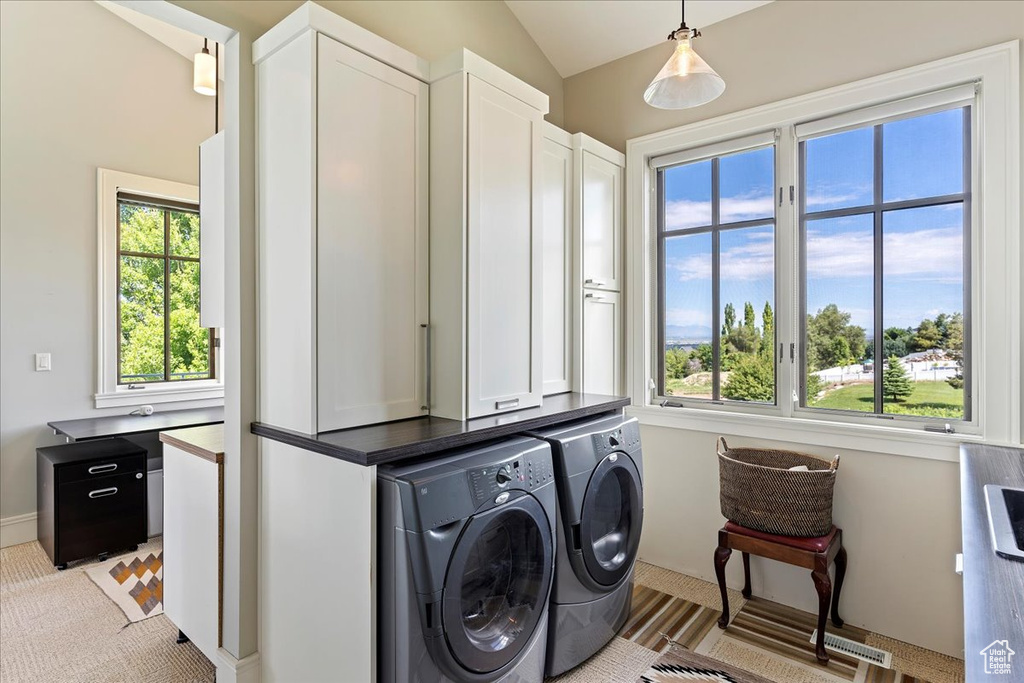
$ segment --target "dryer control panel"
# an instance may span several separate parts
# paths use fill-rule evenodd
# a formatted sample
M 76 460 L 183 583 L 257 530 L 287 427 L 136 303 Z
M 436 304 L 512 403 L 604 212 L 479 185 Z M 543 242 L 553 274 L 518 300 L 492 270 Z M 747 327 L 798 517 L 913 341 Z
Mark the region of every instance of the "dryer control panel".
M 637 421 L 631 420 L 614 429 L 604 432 L 592 434 L 592 441 L 595 453 L 600 460 L 612 452 L 621 451 L 631 452 L 640 448 L 640 437 Z
M 530 490 L 550 482 L 553 478 L 553 468 L 550 458 L 534 458 L 524 455 L 508 461 L 468 471 L 472 494 L 478 504 L 486 500 L 493 500 L 503 492 L 516 489 Z

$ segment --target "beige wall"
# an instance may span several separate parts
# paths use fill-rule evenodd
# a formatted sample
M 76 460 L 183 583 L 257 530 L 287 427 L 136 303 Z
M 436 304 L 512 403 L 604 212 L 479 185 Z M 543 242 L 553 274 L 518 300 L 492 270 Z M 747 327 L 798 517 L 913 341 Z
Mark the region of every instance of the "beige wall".
M 718 71 L 728 85 L 724 95 L 707 105 L 690 110 L 666 111 L 650 107 L 641 99 L 647 86 L 673 50 L 667 42 L 566 79 L 564 127 L 573 133 L 582 131 L 622 151 L 630 138 L 811 92 L 1010 40 L 1024 38 L 1024 2 L 1014 1 L 815 1 L 779 0 L 708 27 L 694 45 L 704 59 Z
M 0 313 L 0 368 L 0 519 L 35 512 L 35 447 L 57 443 L 45 422 L 128 411 L 95 411 L 97 280 L 96 167 L 101 167 L 195 184 L 198 179 L 198 143 L 213 133 L 213 99 L 192 92 L 190 62 L 92 2 L 5 2 L 0 3 L 0 72 L 4 94 L 0 101 Z M 35 373 L 33 353 L 51 352 L 53 371 Z
M 1024 2 L 802 2 L 778 1 L 709 27 L 696 44 L 701 54 L 724 77 L 728 88 L 720 99 L 697 109 L 673 112 L 654 109 L 642 102 L 643 91 L 668 57 L 672 47 L 664 43 L 565 80 L 565 127 L 572 132 L 582 131 L 623 151 L 628 139 L 999 43 L 1024 37 Z M 962 585 L 953 571 L 953 556 L 960 548 L 958 469 L 956 463 L 852 451 L 844 453 L 836 492 L 835 521 L 844 528 L 850 560 L 841 613 L 850 623 L 953 655 L 962 656 Z M 712 554 L 720 524 L 714 435 L 659 427 L 644 427 L 646 517 L 641 552 L 645 560 L 714 581 Z M 807 571 L 753 560 L 754 593 L 815 612 L 814 591 Z M 742 586 L 739 559 L 732 560 L 729 573 L 730 585 Z M 832 455 L 822 450 L 792 443 L 779 446 Z
M 317 0 L 318 4 L 427 60 L 443 58 L 464 46 L 550 96 L 549 121 L 561 126 L 563 119 L 562 78 L 502 0 L 390 0 L 386 2 L 371 0 Z M 213 16 L 223 9 L 222 17 L 232 14 L 262 33 L 302 4 L 302 0 L 263 0 L 259 1 L 207 0 L 199 3 L 185 2 L 176 3 L 198 13 Z
M 954 571 L 954 555 L 960 551 L 959 476 L 958 463 L 729 437 L 730 448 L 751 445 L 796 449 L 829 458 L 838 452 L 842 457 L 836 484 L 833 512 L 835 523 L 842 527 L 850 559 L 839 612 L 848 623 L 962 658 L 963 634 L 962 583 Z M 645 518 L 640 554 L 644 561 L 716 582 L 712 557 L 724 519 L 720 515 L 718 465 L 715 453 L 715 434 L 644 425 L 641 431 L 644 449 Z M 809 571 L 751 557 L 753 594 L 816 613 L 817 599 Z M 728 583 L 737 590 L 743 586 L 740 554 L 735 552 L 727 567 Z

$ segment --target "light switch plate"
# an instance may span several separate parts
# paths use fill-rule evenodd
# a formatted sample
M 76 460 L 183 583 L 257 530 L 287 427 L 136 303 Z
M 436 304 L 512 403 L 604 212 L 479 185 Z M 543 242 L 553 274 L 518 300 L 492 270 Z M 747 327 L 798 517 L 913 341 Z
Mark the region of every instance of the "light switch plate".
M 51 353 L 35 353 L 35 370 L 38 372 L 51 370 Z

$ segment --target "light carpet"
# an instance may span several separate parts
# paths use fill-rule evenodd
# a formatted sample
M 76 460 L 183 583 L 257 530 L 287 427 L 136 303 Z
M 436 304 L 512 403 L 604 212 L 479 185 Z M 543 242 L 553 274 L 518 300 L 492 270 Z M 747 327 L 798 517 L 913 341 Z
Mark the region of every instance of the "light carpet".
M 133 623 L 121 611 L 86 574 L 85 570 L 98 564 L 90 562 L 77 563 L 61 573 L 55 569 L 37 542 L 0 549 L 0 679 L 5 683 L 112 683 L 145 681 L 155 683 L 214 682 L 214 667 L 192 643 L 176 645 L 177 628 L 163 615 Z M 161 546 L 159 540 L 144 545 L 119 559 L 160 554 Z

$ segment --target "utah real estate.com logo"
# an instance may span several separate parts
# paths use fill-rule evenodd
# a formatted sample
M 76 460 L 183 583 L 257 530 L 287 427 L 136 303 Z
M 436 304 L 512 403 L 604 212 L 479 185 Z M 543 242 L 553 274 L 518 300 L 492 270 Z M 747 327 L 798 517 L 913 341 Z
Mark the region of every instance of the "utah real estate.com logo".
M 1011 673 L 1011 659 L 1015 653 L 1009 646 L 1008 640 L 995 640 L 980 652 L 981 656 L 985 659 L 984 670 L 985 674 L 1008 675 Z

